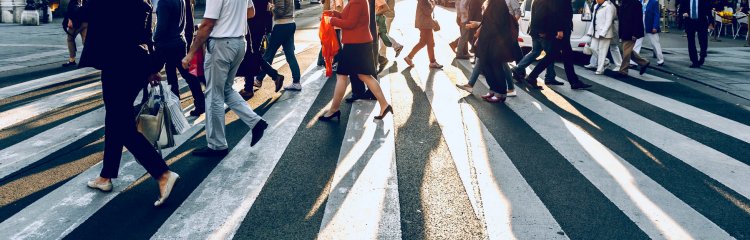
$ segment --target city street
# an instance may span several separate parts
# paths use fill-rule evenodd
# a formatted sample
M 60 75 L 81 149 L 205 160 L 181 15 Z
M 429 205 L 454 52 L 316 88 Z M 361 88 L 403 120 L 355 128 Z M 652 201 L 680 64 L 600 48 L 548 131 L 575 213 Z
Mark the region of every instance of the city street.
M 435 36 L 437 61 L 446 67 L 441 70 L 430 69 L 425 49 L 414 57 L 415 67 L 409 69 L 403 59 L 420 38 L 414 26 L 415 0 L 397 1 L 396 15 L 390 35 L 406 47 L 399 57 L 388 48 L 389 63 L 378 79 L 394 111 L 382 121 L 372 119 L 381 112 L 375 101 L 342 102 L 340 120 L 327 122 L 317 120 L 330 106 L 337 79 L 325 77 L 325 68 L 316 65 L 320 44 L 318 33 L 321 5 L 307 5 L 296 16 L 295 52 L 302 71 L 302 92 L 276 91 L 269 77 L 248 104 L 270 124 L 261 141 L 250 147 L 251 131 L 232 110 L 226 113 L 226 127 L 230 153 L 224 158 L 203 158 L 190 154 L 206 144 L 203 117 L 189 117 L 193 99 L 185 81 L 180 79 L 182 107 L 192 127 L 175 138 L 176 146 L 162 151 L 169 168 L 181 176 L 164 206 L 152 206 L 159 195 L 157 184 L 126 149 L 123 156 L 118 179 L 113 179 L 114 188 L 109 194 L 88 188 L 86 182 L 100 174 L 104 147 L 104 112 L 99 71 L 91 68 L 60 68 L 68 53 L 59 21 L 36 27 L 0 24 L 0 239 L 569 239 L 750 239 L 750 48 L 742 47 L 743 41 L 727 38 L 721 43 L 710 42 L 706 67 L 690 70 L 685 40 L 680 30 L 662 34 L 666 64 L 657 68 L 648 43 L 640 53 L 656 66 L 642 76 L 632 69 L 629 77 L 616 79 L 612 71 L 600 76 L 578 64 L 575 68 L 581 80 L 594 86 L 587 90 L 571 90 L 559 61 L 555 69 L 564 86 L 545 86 L 541 91 L 516 83 L 517 96 L 502 103 L 489 103 L 480 98 L 489 90 L 482 76 L 471 94 L 456 87 L 467 82 L 473 68 L 469 60 L 457 60 L 448 43 L 459 36 L 454 9 L 437 6 L 434 13 L 442 28 Z M 291 83 L 291 71 L 280 51 L 272 64 Z M 233 88 L 241 90 L 245 79 L 237 77 Z

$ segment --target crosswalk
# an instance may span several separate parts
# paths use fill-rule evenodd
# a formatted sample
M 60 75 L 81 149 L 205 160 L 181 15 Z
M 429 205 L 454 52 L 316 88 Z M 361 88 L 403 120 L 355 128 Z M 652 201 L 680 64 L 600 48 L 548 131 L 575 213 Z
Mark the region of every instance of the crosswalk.
M 96 70 L 81 69 L 0 88 L 0 139 L 14 142 L 0 149 L 0 239 L 41 239 L 80 238 L 92 230 L 119 223 L 103 223 L 100 219 L 115 218 L 124 224 L 143 224 L 144 228 L 118 238 L 187 239 L 269 238 L 366 239 L 411 239 L 416 231 L 439 225 L 458 228 L 465 222 L 439 222 L 453 216 L 427 206 L 450 207 L 453 201 L 468 201 L 464 211 L 480 223 L 481 232 L 475 238 L 506 239 L 650 238 L 655 239 L 750 239 L 750 114 L 746 110 L 687 89 L 663 77 L 649 74 L 619 81 L 575 67 L 580 77 L 596 86 L 590 91 L 574 91 L 564 86 L 547 86 L 541 92 L 517 86 L 518 97 L 509 98 L 505 104 L 489 104 L 477 96 L 488 89 L 482 77 L 471 95 L 455 87 L 455 83 L 465 83 L 472 64 L 460 60 L 440 72 L 423 67 L 399 69 L 397 63 L 380 76 L 381 86 L 396 112 L 380 122 L 371 119 L 381 111 L 375 102 L 361 101 L 342 107 L 341 123 L 324 123 L 316 120 L 330 105 L 335 80 L 325 77 L 323 68 L 312 65 L 303 72 L 302 92 L 285 92 L 256 107 L 271 127 L 256 147 L 249 147 L 250 133 L 240 128 L 229 156 L 212 161 L 197 159 L 188 153 L 203 140 L 203 118 L 190 118 L 192 128 L 176 138 L 176 146 L 163 151 L 170 166 L 183 170 L 193 166 L 203 166 L 201 177 L 180 174 L 189 181 L 163 209 L 129 205 L 131 199 L 156 197 L 152 184 L 144 187 L 145 171 L 127 151 L 112 193 L 100 193 L 84 187 L 86 181 L 98 175 L 102 163 L 97 163 L 34 191 L 14 192 L 10 186 L 22 185 L 52 171 L 65 171 L 65 163 L 47 164 L 55 159 L 87 153 L 79 145 L 101 142 L 104 110 L 101 106 L 48 123 L 44 130 L 30 136 L 19 135 L 18 129 L 40 128 L 35 122 L 41 116 L 101 94 L 99 82 L 74 85 L 25 101 L 23 95 L 98 75 Z M 429 172 L 429 163 L 421 169 L 398 168 L 427 156 L 413 156 L 399 146 L 438 148 L 428 141 L 399 141 L 399 134 L 428 134 L 402 131 L 405 125 L 426 123 L 437 127 L 439 136 L 420 136 L 408 139 L 442 139 L 449 153 L 438 157 L 453 166 L 463 199 L 430 199 L 432 188 L 416 193 L 404 190 L 406 185 L 428 185 L 429 176 L 411 177 L 411 171 Z M 296 179 L 310 175 L 288 165 L 319 160 L 322 174 L 315 179 Z M 130 219 L 126 216 L 103 216 L 116 211 L 132 212 L 134 216 L 156 216 L 151 219 Z M 315 182 L 302 190 L 279 179 Z M 397 102 L 407 98 L 427 100 L 420 106 Z M 415 223 L 411 219 L 415 204 L 423 221 Z M 689 101 L 668 90 L 676 88 L 696 101 Z M 296 52 L 318 51 L 311 45 Z M 416 116 L 419 110 L 427 110 L 427 116 Z M 394 86 L 417 86 L 408 90 Z M 193 107 L 186 103 L 185 114 Z M 279 59 L 274 67 L 285 64 Z

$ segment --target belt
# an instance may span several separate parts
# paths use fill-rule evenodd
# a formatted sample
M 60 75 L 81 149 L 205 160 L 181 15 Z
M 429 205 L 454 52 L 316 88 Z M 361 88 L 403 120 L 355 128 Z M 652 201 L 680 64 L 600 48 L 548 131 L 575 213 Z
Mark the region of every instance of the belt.
M 227 39 L 231 39 L 244 38 L 244 36 L 240 36 L 236 37 L 209 37 L 209 39 L 216 40 Z

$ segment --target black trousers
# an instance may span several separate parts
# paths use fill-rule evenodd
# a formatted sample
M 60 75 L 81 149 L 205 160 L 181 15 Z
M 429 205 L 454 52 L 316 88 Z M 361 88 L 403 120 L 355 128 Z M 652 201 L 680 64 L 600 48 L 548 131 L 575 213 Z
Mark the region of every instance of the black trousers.
M 201 86 L 201 80 L 197 77 L 190 74 L 188 70 L 183 68 L 181 62 L 186 54 L 186 46 L 182 44 L 171 46 L 161 46 L 156 48 L 156 54 L 165 65 L 165 71 L 167 76 L 167 80 L 173 93 L 179 98 L 180 94 L 177 75 L 175 70 L 179 71 L 180 75 L 185 79 L 188 85 L 194 99 L 194 104 L 195 108 L 201 110 L 205 109 L 205 96 Z M 203 84 L 206 84 L 204 80 Z
M 574 57 L 572 48 L 570 45 L 570 32 L 565 32 L 563 39 L 559 40 L 553 37 L 551 38 L 542 38 L 542 46 L 548 54 L 534 67 L 528 78 L 534 83 L 543 70 L 545 70 L 550 65 L 554 63 L 556 57 L 560 55 L 562 62 L 563 60 L 564 67 L 568 81 L 571 85 L 580 85 L 582 83 L 575 72 L 573 63 Z
M 136 130 L 135 111 L 133 104 L 138 93 L 147 82 L 147 74 L 129 69 L 120 69 L 116 70 L 103 70 L 101 74 L 103 99 L 106 112 L 105 119 L 105 133 L 103 166 L 100 176 L 104 178 L 117 178 L 124 145 L 134 156 L 138 163 L 142 165 L 153 178 L 157 179 L 169 169 L 161 156 L 142 134 Z
M 271 78 L 276 79 L 279 75 L 278 71 L 273 68 L 270 63 L 263 60 L 262 41 L 264 36 L 270 33 L 272 29 L 272 20 L 250 19 L 252 20 L 248 20 L 250 31 L 248 42 L 250 42 L 250 48 L 247 49 L 245 57 L 238 73 L 246 79 L 244 88 L 247 90 L 252 90 L 253 84 L 251 80 L 258 76 L 261 71 L 267 73 Z
M 707 55 L 708 33 L 707 31 L 708 27 L 708 23 L 704 20 L 695 20 L 687 18 L 683 19 L 685 26 L 687 36 L 688 44 L 688 49 L 691 62 L 695 64 L 702 64 L 704 60 Z M 698 40 L 700 47 L 700 59 L 697 53 L 695 39 L 697 33 Z

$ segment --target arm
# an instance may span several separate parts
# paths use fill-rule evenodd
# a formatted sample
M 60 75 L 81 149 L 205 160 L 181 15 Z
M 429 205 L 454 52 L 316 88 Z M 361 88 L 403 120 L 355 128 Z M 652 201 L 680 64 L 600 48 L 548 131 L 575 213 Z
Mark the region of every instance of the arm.
M 255 16 L 255 9 L 253 5 L 250 5 L 247 10 L 247 19 L 251 19 L 252 18 Z
M 650 2 L 653 13 L 654 11 L 653 25 L 652 25 L 654 29 L 647 29 L 647 31 L 654 33 L 655 33 L 659 30 L 655 28 L 659 28 L 660 26 L 661 10 L 660 12 L 659 6 L 660 6 L 658 2 Z
M 182 59 L 182 66 L 187 70 L 191 61 L 194 55 L 197 51 L 201 50 L 213 29 L 216 23 L 216 19 L 204 18 L 194 39 L 190 49 L 186 56 Z
M 351 29 L 355 27 L 359 21 L 360 18 L 370 18 L 367 16 L 363 16 L 363 10 L 365 6 L 363 1 L 353 1 L 349 3 L 346 16 L 343 18 L 333 17 L 330 21 L 331 25 L 338 27 L 342 29 Z

